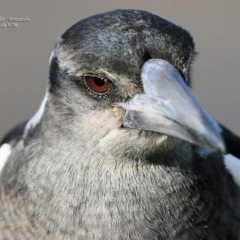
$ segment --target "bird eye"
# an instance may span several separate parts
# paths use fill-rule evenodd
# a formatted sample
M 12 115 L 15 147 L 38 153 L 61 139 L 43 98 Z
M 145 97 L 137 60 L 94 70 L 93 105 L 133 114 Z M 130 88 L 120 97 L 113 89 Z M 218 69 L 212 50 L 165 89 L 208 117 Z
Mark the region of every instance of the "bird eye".
M 89 76 L 85 76 L 84 81 L 85 79 L 85 84 L 90 90 L 99 95 L 101 95 L 105 94 L 109 91 L 110 87 L 110 83 L 105 80 L 97 77 Z

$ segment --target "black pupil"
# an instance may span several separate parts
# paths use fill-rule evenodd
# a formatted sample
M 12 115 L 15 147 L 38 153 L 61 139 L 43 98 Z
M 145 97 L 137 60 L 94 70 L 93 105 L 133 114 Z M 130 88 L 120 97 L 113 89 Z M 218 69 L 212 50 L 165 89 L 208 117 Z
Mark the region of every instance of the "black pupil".
M 105 81 L 99 78 L 95 78 L 95 84 L 100 87 L 104 85 L 105 82 L 103 82 Z

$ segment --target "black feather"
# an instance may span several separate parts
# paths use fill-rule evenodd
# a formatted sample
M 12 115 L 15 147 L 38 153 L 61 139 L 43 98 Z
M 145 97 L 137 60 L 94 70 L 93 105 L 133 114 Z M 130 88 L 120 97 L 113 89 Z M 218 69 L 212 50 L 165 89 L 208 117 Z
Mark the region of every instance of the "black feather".
M 228 153 L 238 158 L 240 158 L 240 137 L 235 134 L 230 130 L 221 124 L 220 125 L 222 129 L 222 136 L 224 140 L 226 148 L 227 153 Z
M 25 121 L 16 126 L 7 133 L 3 138 L 0 143 L 0 146 L 5 143 L 9 143 L 13 141 L 16 142 L 20 140 L 22 138 L 26 124 L 27 124 L 28 120 L 25 120 Z

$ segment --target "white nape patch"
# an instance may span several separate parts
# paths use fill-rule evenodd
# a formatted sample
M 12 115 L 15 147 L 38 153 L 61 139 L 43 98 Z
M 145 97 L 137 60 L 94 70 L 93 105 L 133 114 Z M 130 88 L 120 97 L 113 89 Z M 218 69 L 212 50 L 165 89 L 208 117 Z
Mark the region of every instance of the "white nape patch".
M 224 156 L 224 161 L 226 168 L 230 173 L 232 175 L 233 179 L 238 186 L 240 187 L 240 159 L 237 158 L 230 154 L 228 154 Z
M 51 64 L 52 58 L 56 56 L 55 51 L 54 49 L 51 53 L 49 60 L 49 66 Z
M 0 174 L 2 170 L 5 165 L 5 164 L 7 161 L 7 160 L 11 153 L 11 145 L 6 143 L 4 143 L 0 148 Z
M 46 103 L 48 99 L 48 96 L 47 91 L 43 100 L 38 110 L 34 116 L 30 119 L 29 120 L 26 125 L 24 131 L 23 137 L 26 138 L 27 135 L 29 130 L 32 128 L 35 128 L 40 121 L 43 115 L 45 109 Z

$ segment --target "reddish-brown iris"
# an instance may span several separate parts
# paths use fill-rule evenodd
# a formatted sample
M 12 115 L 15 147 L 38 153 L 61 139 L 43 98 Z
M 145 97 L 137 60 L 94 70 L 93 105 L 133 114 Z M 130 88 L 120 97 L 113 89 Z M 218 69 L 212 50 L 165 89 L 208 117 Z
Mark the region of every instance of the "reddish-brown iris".
M 87 86 L 93 91 L 97 93 L 105 93 L 109 90 L 110 86 L 110 84 L 102 79 L 100 78 L 90 76 L 86 76 L 85 79 Z

